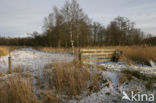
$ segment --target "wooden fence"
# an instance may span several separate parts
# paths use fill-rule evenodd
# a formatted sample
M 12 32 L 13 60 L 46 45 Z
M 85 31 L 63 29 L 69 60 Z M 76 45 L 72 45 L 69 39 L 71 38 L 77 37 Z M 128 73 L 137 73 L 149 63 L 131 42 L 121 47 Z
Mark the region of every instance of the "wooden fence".
M 85 64 L 96 63 L 102 63 L 102 62 L 114 60 L 115 62 L 118 58 L 119 60 L 119 57 L 120 51 L 119 51 L 115 49 L 80 49 L 79 55 L 79 59 L 81 63 L 87 63 Z

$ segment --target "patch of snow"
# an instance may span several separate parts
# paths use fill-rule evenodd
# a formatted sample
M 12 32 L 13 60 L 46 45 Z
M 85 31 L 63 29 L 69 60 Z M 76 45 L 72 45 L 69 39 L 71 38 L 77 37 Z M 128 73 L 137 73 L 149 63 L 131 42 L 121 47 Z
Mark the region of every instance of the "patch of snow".
M 28 68 L 32 70 L 40 69 L 44 67 L 47 64 L 49 64 L 53 62 L 68 62 L 73 60 L 74 58 L 74 56 L 68 53 L 49 53 L 36 50 L 35 50 L 31 48 L 22 48 L 24 49 L 19 49 L 12 52 L 11 51 L 12 66 L 13 68 L 16 67 Z M 8 69 L 8 59 L 9 55 L 5 56 L 2 56 L 0 59 L 0 72 L 6 72 Z
M 150 63 L 153 68 L 156 69 L 156 64 L 151 60 L 150 59 Z
M 120 103 L 118 102 L 122 100 L 120 98 L 122 97 L 118 94 L 116 94 L 116 92 L 111 91 L 110 88 L 104 87 L 106 88 L 102 88 L 99 92 L 95 93 L 92 93 L 91 95 L 84 97 L 80 100 L 76 100 L 74 99 L 67 102 L 68 103 L 114 103 L 112 102 Z
M 136 70 L 141 72 L 142 73 L 147 74 L 156 75 L 156 71 L 155 64 L 154 62 L 150 62 L 152 63 L 152 66 L 153 67 L 149 66 L 144 65 L 146 66 L 133 65 L 129 65 L 125 63 L 120 62 L 114 63 L 116 62 L 108 62 L 100 64 L 101 66 L 105 67 L 111 71 L 120 71 L 125 69 Z
M 154 62 L 151 62 L 152 67 L 148 66 L 144 66 L 128 65 L 126 63 L 120 62 L 116 63 L 112 62 L 104 62 L 106 63 L 101 63 L 100 65 L 107 68 L 107 71 L 101 71 L 104 78 L 106 78 L 110 80 L 112 84 L 111 83 L 110 87 L 103 87 L 99 92 L 95 93 L 91 93 L 91 94 L 87 96 L 83 96 L 82 99 L 78 100 L 72 99 L 64 103 L 125 103 L 121 101 L 122 94 L 118 92 L 118 89 L 120 72 L 117 72 L 126 68 L 127 69 L 139 70 L 139 71 L 147 74 L 154 73 L 156 74 L 156 70 L 155 66 L 156 66 Z M 12 52 L 11 51 L 12 63 L 13 67 L 21 66 L 24 68 L 28 68 L 32 70 L 34 79 L 33 78 L 34 87 L 36 94 L 39 94 L 39 91 L 35 87 L 36 81 L 35 77 L 37 74 L 36 70 L 41 70 L 39 71 L 41 74 L 42 69 L 44 66 L 53 62 L 63 62 L 61 61 L 69 62 L 73 60 L 74 58 L 74 56 L 68 53 L 51 53 L 43 52 L 30 48 L 26 48 L 24 49 L 19 49 Z M 137 90 L 143 91 L 144 89 L 143 85 L 142 85 L 141 81 L 132 81 L 127 84 L 123 84 L 121 89 L 127 92 L 128 92 L 136 88 L 137 88 Z M 8 69 L 8 56 L 4 56 L 0 58 L 0 72 L 6 72 Z M 95 69 L 97 67 L 94 67 L 90 69 L 91 73 L 99 72 Z M 124 102 L 127 103 L 129 102 Z
M 41 75 L 43 68 L 48 64 L 54 63 L 57 62 L 68 62 L 73 61 L 74 57 L 74 56 L 68 53 L 51 53 L 39 51 L 31 48 L 24 48 L 22 49 L 18 49 L 10 53 L 11 57 L 12 65 L 12 69 L 20 67 L 20 69 L 27 69 L 32 71 L 33 72 L 32 76 L 33 74 L 33 85 L 35 93 L 38 94 L 40 93 L 38 89 L 37 90 L 36 85 L 37 81 L 35 77 L 39 74 L 40 75 Z M 5 56 L 4 56 L 0 58 L 0 72 L 7 72 L 8 70 L 8 59 L 9 55 Z
M 105 78 L 109 79 L 112 83 L 110 86 L 110 88 L 111 88 L 118 93 L 120 91 L 118 91 L 119 77 L 119 73 L 117 72 L 112 72 L 107 71 L 103 72 L 104 79 Z

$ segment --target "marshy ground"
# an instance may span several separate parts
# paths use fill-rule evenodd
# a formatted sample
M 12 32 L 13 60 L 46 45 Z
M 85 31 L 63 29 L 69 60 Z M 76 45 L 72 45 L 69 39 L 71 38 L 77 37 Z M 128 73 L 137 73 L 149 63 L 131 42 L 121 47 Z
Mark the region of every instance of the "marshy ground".
M 58 53 L 59 52 L 49 49 L 48 53 L 45 48 L 44 51 L 34 49 L 30 48 L 19 48 L 21 49 L 16 49 L 11 52 L 12 62 L 12 74 L 7 74 L 8 68 L 8 55 L 0 57 L 0 73 L 1 71 L 0 78 L 0 103 L 31 103 L 29 102 L 36 103 L 94 103 L 126 103 L 130 101 L 121 101 L 122 95 L 123 97 L 122 90 L 129 94 L 132 91 L 143 93 L 152 93 L 156 95 L 156 80 L 155 82 L 156 75 L 156 71 L 155 64 L 156 63 L 152 62 L 152 66 L 144 65 L 144 66 L 136 64 L 129 64 L 125 62 L 120 62 L 122 61 L 116 63 L 112 62 L 106 62 L 99 65 L 80 64 L 75 55 L 73 55 L 67 51 Z

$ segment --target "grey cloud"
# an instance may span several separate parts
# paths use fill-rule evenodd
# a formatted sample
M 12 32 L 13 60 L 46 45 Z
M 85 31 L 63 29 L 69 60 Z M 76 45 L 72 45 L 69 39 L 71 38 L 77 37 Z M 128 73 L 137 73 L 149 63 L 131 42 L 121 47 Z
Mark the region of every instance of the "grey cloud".
M 42 29 L 43 19 L 46 16 L 52 11 L 53 6 L 57 5 L 55 6 L 61 7 L 64 3 L 65 0 L 0 0 L 0 35 L 11 36 L 26 36 L 26 34 L 35 31 L 39 31 L 40 33 Z M 143 31 L 148 32 L 155 33 L 156 35 L 156 30 L 154 29 L 156 26 L 155 21 L 156 23 L 156 13 L 155 15 L 156 10 L 153 8 L 156 8 L 156 1 L 154 0 L 78 0 L 78 1 L 83 9 L 89 16 L 89 17 L 93 19 L 93 21 L 98 21 L 106 25 L 113 19 L 118 16 L 123 16 L 127 17 L 132 21 L 136 22 L 136 26 L 141 28 Z

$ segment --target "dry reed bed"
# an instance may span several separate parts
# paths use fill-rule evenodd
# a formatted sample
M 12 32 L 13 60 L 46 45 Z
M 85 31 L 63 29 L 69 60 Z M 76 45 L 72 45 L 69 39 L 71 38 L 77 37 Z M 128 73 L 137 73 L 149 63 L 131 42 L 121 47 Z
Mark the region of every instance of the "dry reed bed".
M 10 54 L 8 53 L 16 49 L 21 48 L 23 47 L 17 46 L 0 46 L 0 56 L 4 56 Z
M 124 61 L 128 63 L 144 62 L 148 64 L 149 64 L 149 61 L 152 60 L 155 62 L 156 62 L 156 47 L 140 46 L 104 46 L 100 47 L 85 47 L 88 48 L 92 48 L 97 49 L 95 48 L 101 49 L 99 48 L 103 49 L 106 48 L 113 49 L 111 48 L 116 49 L 122 51 L 123 51 L 123 56 L 122 54 L 120 58 L 123 62 Z
M 9 52 L 9 47 L 5 46 L 0 46 L 0 56 L 3 56 L 8 54 Z
M 151 60 L 155 62 L 156 62 L 156 47 L 134 47 L 128 48 L 130 47 L 126 47 L 124 48 L 120 48 L 125 52 L 124 55 L 129 59 L 130 59 L 134 61 L 144 62 L 149 64 L 150 59 Z
M 107 48 L 111 49 L 110 48 L 116 49 L 122 51 L 123 51 L 123 56 L 122 54 L 120 58 L 123 62 L 124 61 L 130 64 L 131 63 L 141 62 L 145 62 L 145 63 L 149 64 L 149 61 L 152 60 L 155 62 L 156 62 L 156 47 L 140 46 L 103 46 L 97 47 L 99 46 L 92 47 L 94 46 L 90 46 L 86 47 L 80 47 L 81 49 L 83 48 L 87 49 L 85 48 L 91 48 L 95 49 L 99 48 L 97 49 L 101 48 L 102 49 Z M 48 52 L 58 52 L 59 49 L 58 48 L 46 47 L 39 47 L 36 49 Z M 60 48 L 60 52 L 70 52 L 73 50 L 70 48 Z M 79 48 L 75 48 L 76 55 L 79 51 Z
M 66 98 L 71 98 L 74 96 L 76 99 L 77 95 L 81 94 L 85 91 L 89 91 L 85 96 L 89 95 L 89 93 L 93 92 L 97 92 L 101 88 L 99 84 L 101 83 L 108 82 L 101 75 L 96 72 L 91 72 L 89 69 L 91 68 L 96 69 L 87 65 L 80 65 L 78 60 L 74 61 L 70 63 L 55 63 L 51 64 L 44 68 L 43 73 L 43 75 L 38 77 L 38 82 L 36 86 L 37 86 L 40 91 L 41 95 L 39 100 L 35 95 L 36 95 L 33 90 L 32 83 L 33 82 L 29 79 L 25 79 L 28 77 L 24 76 L 24 77 L 19 76 L 9 77 L 5 80 L 0 79 L 0 103 L 37 103 L 41 102 L 46 103 L 50 103 L 55 102 L 53 103 L 58 103 L 62 101 L 62 96 L 66 96 Z M 150 60 L 156 61 L 156 47 L 144 47 L 134 46 L 130 47 L 126 46 L 110 46 L 108 47 L 86 47 L 89 48 L 113 48 L 124 51 L 123 52 L 123 56 L 121 59 L 125 58 L 129 60 L 138 61 L 143 61 L 147 62 Z M 2 55 L 7 55 L 7 54 L 9 50 L 13 50 L 16 48 L 2 46 L 4 47 L 0 47 L 1 56 Z M 23 72 L 22 69 L 17 68 L 14 72 L 19 73 Z M 56 48 L 49 48 L 44 50 L 45 51 L 47 50 L 53 52 L 51 51 L 56 50 Z M 62 52 L 71 51 L 70 49 L 63 49 L 62 47 Z M 123 82 L 126 80 L 123 78 L 119 81 Z M 151 88 L 151 85 L 147 85 L 148 88 Z M 130 80 L 131 79 L 131 75 L 130 74 L 129 79 Z M 78 48 L 75 49 L 78 51 Z M 137 75 L 135 74 L 135 76 L 139 76 Z M 8 48 L 13 48 L 11 49 Z M 26 78 L 24 79 L 21 78 Z
M 28 80 L 24 78 L 24 80 L 21 76 L 15 75 L 17 76 L 11 76 L 7 78 L 4 79 L 6 80 L 1 79 L 0 82 L 1 86 L 0 84 L 0 103 L 39 103 L 35 95 L 34 94 L 31 82 L 29 81 L 31 80 Z
M 71 52 L 73 50 L 70 48 L 61 48 L 47 47 L 32 47 L 35 49 L 46 52 Z
M 148 63 L 149 65 L 149 61 L 152 60 L 156 62 L 156 47 L 140 46 L 105 46 L 97 47 L 99 46 L 91 47 L 93 46 L 89 46 L 87 47 L 79 47 L 82 48 L 95 48 L 93 49 L 100 48 L 111 48 L 123 51 L 123 54 L 120 59 L 129 63 L 135 63 L 136 61 Z M 72 52 L 72 49 L 70 48 L 59 48 L 61 49 L 50 47 L 32 47 L 38 50 L 39 50 L 47 52 Z M 14 50 L 18 48 L 22 48 L 23 47 L 13 46 L 0 46 L 0 56 L 3 56 L 8 54 L 10 50 L 11 51 Z M 75 53 L 78 54 L 79 52 L 79 48 L 75 48 Z

